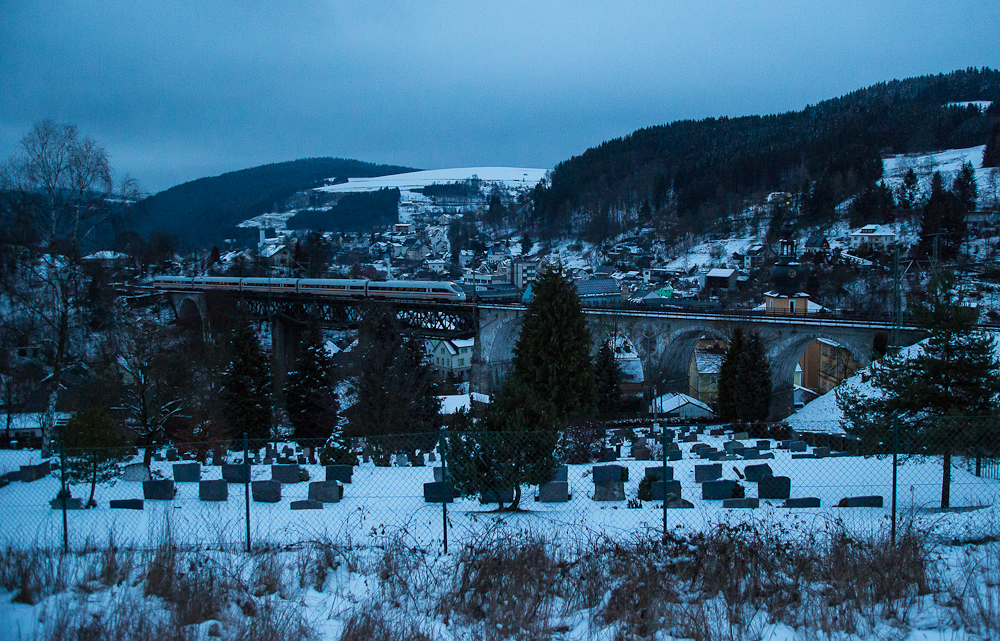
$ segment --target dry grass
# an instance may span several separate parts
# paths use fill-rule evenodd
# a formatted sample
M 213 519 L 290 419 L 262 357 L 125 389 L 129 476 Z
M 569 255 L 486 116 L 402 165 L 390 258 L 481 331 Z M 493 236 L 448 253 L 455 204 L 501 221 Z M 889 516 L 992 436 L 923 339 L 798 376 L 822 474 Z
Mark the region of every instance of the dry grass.
M 401 616 L 394 619 L 389 617 L 380 609 L 363 608 L 355 611 L 350 615 L 346 622 L 339 641 L 433 641 L 433 637 L 422 629 L 420 623 Z

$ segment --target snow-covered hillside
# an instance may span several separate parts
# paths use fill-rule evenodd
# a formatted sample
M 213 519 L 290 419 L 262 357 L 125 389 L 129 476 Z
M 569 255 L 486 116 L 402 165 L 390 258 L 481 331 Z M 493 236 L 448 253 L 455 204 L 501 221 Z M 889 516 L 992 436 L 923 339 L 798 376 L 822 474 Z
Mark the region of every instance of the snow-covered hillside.
M 979 187 L 979 208 L 991 207 L 996 197 L 996 169 L 982 167 L 982 160 L 985 144 L 975 147 L 960 149 L 953 149 L 918 155 L 895 155 L 885 158 L 883 162 L 884 168 L 883 178 L 889 186 L 895 189 L 902 183 L 903 177 L 909 169 L 913 169 L 919 180 L 920 198 L 926 199 L 930 194 L 931 178 L 935 172 L 941 172 L 945 180 L 945 184 L 950 186 L 954 176 L 967 161 L 976 169 L 976 180 Z
M 317 191 L 332 192 L 353 192 L 372 191 L 384 188 L 398 188 L 402 191 L 422 188 L 430 185 L 459 182 L 477 178 L 484 183 L 494 184 L 511 189 L 532 189 L 545 175 L 548 169 L 503 167 L 471 167 L 469 168 L 454 168 L 422 171 L 368 178 L 351 178 L 345 183 L 320 187 Z

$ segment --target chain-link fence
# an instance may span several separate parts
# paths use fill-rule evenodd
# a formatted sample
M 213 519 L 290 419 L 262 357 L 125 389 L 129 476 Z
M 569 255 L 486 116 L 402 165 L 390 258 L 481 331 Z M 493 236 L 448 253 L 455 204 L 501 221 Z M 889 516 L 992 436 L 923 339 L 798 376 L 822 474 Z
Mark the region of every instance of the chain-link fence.
M 790 429 L 786 424 L 720 425 L 633 422 L 559 432 L 449 432 L 357 438 L 339 446 L 324 442 L 221 442 L 175 443 L 162 447 L 65 449 L 44 460 L 38 450 L 0 450 L 0 537 L 5 540 L 75 548 L 108 542 L 136 548 L 154 548 L 168 529 L 174 542 L 185 547 L 236 548 L 272 546 L 327 539 L 360 545 L 387 532 L 406 532 L 414 543 L 429 550 L 472 539 L 488 528 L 507 527 L 614 537 L 678 530 L 698 530 L 723 521 L 777 519 L 800 528 L 804 522 L 842 521 L 847 526 L 888 529 L 903 518 L 936 518 L 943 527 L 973 532 L 977 518 L 995 519 L 1000 496 L 1000 418 L 948 418 L 896 422 L 855 435 Z

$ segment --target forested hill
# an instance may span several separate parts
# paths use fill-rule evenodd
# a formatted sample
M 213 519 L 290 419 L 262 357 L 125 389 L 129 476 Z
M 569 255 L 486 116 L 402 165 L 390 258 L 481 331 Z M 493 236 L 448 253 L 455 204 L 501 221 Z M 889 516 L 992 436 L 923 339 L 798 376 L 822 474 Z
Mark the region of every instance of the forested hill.
M 136 230 L 144 236 L 155 231 L 167 232 L 178 237 L 182 244 L 192 247 L 206 247 L 237 235 L 234 228 L 238 223 L 263 213 L 275 211 L 289 198 L 297 192 L 319 186 L 326 179 L 344 180 L 357 177 L 373 177 L 415 171 L 411 168 L 373 164 L 354 160 L 334 158 L 310 158 L 270 164 L 196 180 L 173 187 L 143 200 L 139 205 L 136 220 Z
M 1000 71 L 972 68 L 952 73 L 885 82 L 793 112 L 776 115 L 679 121 L 636 131 L 625 138 L 611 140 L 555 166 L 549 185 L 540 185 L 535 192 L 535 224 L 542 235 L 575 234 L 597 241 L 648 220 L 665 231 L 728 231 L 747 205 L 772 190 L 801 194 L 805 222 L 824 224 L 834 217 L 834 206 L 879 179 L 882 168 L 880 158 L 888 154 L 968 147 L 986 143 L 992 127 L 1000 120 L 1000 106 L 996 101 L 985 114 L 975 106 L 945 106 L 950 103 L 1000 100 Z

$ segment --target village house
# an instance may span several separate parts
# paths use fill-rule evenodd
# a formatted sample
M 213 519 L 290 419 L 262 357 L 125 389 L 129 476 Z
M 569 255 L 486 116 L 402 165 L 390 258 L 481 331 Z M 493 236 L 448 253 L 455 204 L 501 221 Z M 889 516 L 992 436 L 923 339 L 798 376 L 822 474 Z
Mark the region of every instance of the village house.
M 459 381 L 467 381 L 471 370 L 475 339 L 470 337 L 469 339 L 456 339 L 431 341 L 431 361 L 432 367 L 443 374 L 453 374 Z
M 889 227 L 881 225 L 872 224 L 864 226 L 850 234 L 851 249 L 857 249 L 864 245 L 867 245 L 873 248 L 886 249 L 892 246 L 896 241 L 896 233 Z

